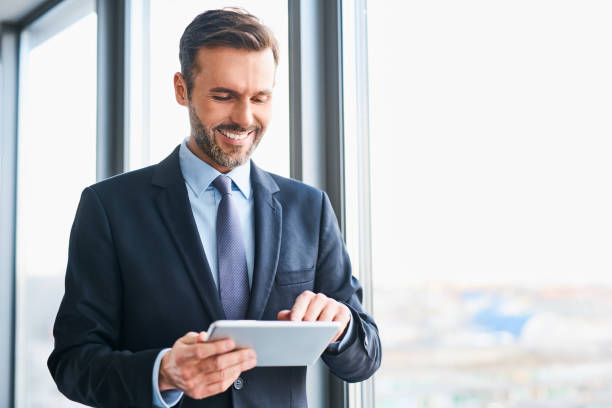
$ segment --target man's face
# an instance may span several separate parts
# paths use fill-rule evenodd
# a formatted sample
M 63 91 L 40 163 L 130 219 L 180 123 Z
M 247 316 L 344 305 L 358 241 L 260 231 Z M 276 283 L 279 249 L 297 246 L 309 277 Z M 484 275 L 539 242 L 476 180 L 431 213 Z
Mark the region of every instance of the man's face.
M 199 157 L 221 172 L 226 172 L 246 162 L 261 139 L 271 117 L 271 99 L 275 73 L 275 64 L 271 48 L 260 51 L 240 50 L 226 47 L 200 48 L 196 59 L 197 65 L 190 97 L 188 100 L 184 79 L 177 72 L 174 79 L 177 101 L 188 108 L 191 127 L 189 147 Z

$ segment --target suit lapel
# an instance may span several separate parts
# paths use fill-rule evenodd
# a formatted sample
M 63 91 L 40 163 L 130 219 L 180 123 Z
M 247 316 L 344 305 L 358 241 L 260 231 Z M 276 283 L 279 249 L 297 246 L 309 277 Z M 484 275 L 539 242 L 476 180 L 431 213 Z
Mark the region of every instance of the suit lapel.
M 279 258 L 282 226 L 282 207 L 273 194 L 279 190 L 272 177 L 251 163 L 251 178 L 253 186 L 255 215 L 255 253 L 253 277 L 251 293 L 247 315 L 247 319 L 257 320 L 261 319 L 273 285 Z
M 185 264 L 187 271 L 211 321 L 226 319 L 220 300 L 200 239 L 195 223 L 183 177 L 180 169 L 177 148 L 170 156 L 158 165 L 152 183 L 164 188 L 156 199 L 156 204 L 163 220 Z

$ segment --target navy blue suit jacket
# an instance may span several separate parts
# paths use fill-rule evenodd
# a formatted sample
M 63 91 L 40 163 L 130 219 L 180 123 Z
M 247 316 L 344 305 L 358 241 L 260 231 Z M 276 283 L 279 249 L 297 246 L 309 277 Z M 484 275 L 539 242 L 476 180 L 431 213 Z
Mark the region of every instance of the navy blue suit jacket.
M 83 190 L 71 233 L 64 295 L 54 326 L 55 347 L 47 363 L 59 390 L 72 400 L 98 407 L 148 407 L 152 405 L 152 368 L 157 354 L 188 332 L 206 330 L 211 323 L 225 317 L 195 224 L 179 163 L 178 148 L 159 164 L 102 181 Z M 381 348 L 376 324 L 361 308 L 361 286 L 352 276 L 348 256 L 331 206 L 325 193 L 299 182 L 268 173 L 252 164 L 251 175 L 255 207 L 255 257 L 254 274 L 247 319 L 275 320 L 279 310 L 291 308 L 297 296 L 305 290 L 323 293 L 349 306 L 356 326 L 356 340 L 340 353 L 324 352 L 323 359 L 335 375 L 347 381 L 361 381 L 371 376 L 381 363 Z M 181 407 L 306 407 L 305 367 L 254 368 L 242 374 L 244 385 L 239 391 L 232 387 L 224 393 L 198 401 L 184 396 Z

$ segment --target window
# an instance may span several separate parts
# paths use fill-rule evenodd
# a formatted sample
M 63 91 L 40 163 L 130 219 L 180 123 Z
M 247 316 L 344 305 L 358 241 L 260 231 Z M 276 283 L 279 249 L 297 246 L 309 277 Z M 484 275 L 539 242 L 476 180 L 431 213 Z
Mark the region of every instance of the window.
M 18 150 L 17 228 L 16 255 L 17 300 L 16 311 L 16 406 L 21 407 L 66 407 L 70 403 L 59 394 L 46 366 L 46 361 L 53 347 L 52 326 L 63 294 L 69 232 L 82 188 L 95 182 L 96 161 L 96 51 L 97 22 L 94 1 L 64 1 L 23 31 L 21 37 L 20 108 Z
M 612 12 L 609 2 L 551 1 L 503 2 L 441 0 L 417 2 L 368 2 L 368 26 L 371 187 L 371 226 L 373 311 L 381 332 L 384 362 L 374 381 L 376 407 L 421 407 L 606 406 L 611 404 L 612 368 L 612 255 L 612 200 L 611 123 L 608 116 L 612 106 L 612 58 L 607 51 L 612 41 L 612 29 L 605 18 Z
M 173 74 L 180 71 L 178 55 L 180 38 L 185 28 L 195 16 L 207 10 L 230 6 L 243 8 L 258 17 L 271 28 L 279 42 L 280 56 L 273 101 L 274 116 L 266 133 L 253 156 L 254 161 L 264 169 L 285 176 L 289 176 L 289 141 L 288 38 L 287 2 L 282 0 L 268 1 L 236 1 L 229 3 L 216 0 L 201 1 L 197 0 L 182 1 L 179 8 L 174 2 L 162 0 L 136 0 L 132 2 L 131 15 L 132 26 L 131 33 L 131 99 L 129 157 L 129 168 L 133 169 L 158 162 L 167 156 L 190 132 L 187 110 L 176 103 L 173 85 Z

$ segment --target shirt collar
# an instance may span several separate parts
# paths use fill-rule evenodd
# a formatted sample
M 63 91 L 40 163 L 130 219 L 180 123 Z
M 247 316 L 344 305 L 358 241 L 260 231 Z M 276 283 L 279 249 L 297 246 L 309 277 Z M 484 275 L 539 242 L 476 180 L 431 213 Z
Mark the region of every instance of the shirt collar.
M 179 159 L 180 167 L 186 182 L 198 198 L 209 186 L 212 188 L 211 184 L 221 173 L 195 155 L 188 147 L 188 137 L 181 144 L 179 150 Z M 225 175 L 231 178 L 234 183 L 245 198 L 248 199 L 251 192 L 250 169 L 250 159 L 244 164 L 234 168 Z

